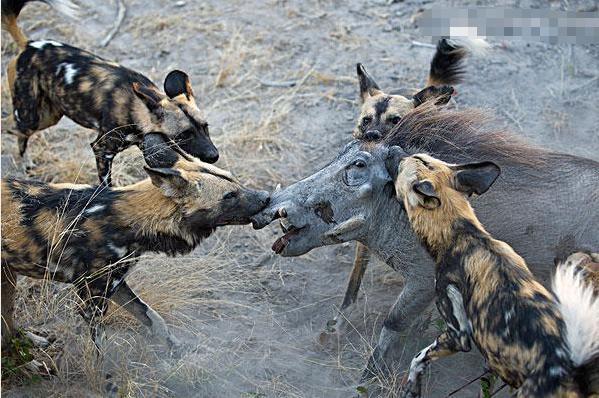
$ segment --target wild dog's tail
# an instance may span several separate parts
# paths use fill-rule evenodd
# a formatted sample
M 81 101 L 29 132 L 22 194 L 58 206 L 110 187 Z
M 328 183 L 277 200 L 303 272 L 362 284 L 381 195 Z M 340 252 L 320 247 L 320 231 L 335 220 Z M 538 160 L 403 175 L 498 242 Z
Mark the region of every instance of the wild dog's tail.
M 484 39 L 458 38 L 451 39 L 443 38 L 438 42 L 435 54 L 432 59 L 426 87 L 431 86 L 454 85 L 462 81 L 462 77 L 465 72 L 463 62 L 466 57 L 470 54 L 476 56 L 484 56 L 489 48 L 489 44 Z
M 2 0 L 1 4 L 2 22 L 2 28 L 8 31 L 17 44 L 21 49 L 25 48 L 27 44 L 27 39 L 17 24 L 17 18 L 25 4 L 36 0 L 8 0 Z M 73 17 L 77 17 L 79 7 L 69 0 L 37 0 L 50 5 L 58 11 L 68 16 Z
M 587 268 L 585 262 L 592 257 L 576 254 L 570 256 L 566 262 L 558 265 L 553 281 L 553 292 L 555 293 L 558 305 L 566 326 L 565 339 L 569 349 L 571 359 L 576 368 L 580 369 L 584 380 L 583 384 L 592 391 L 599 393 L 599 370 L 597 366 L 599 362 L 599 295 L 594 293 L 593 278 L 589 277 L 589 272 L 593 272 L 592 269 Z

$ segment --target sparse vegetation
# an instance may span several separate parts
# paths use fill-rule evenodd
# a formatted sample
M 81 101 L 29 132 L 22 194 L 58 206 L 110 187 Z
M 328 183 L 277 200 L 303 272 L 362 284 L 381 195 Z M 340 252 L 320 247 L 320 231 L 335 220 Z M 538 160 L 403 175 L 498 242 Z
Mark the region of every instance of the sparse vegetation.
M 112 304 L 105 318 L 109 336 L 102 362 L 96 357 L 86 324 L 79 317 L 73 287 L 23 278 L 19 280 L 17 310 L 19 325 L 30 331 L 49 330 L 57 339 L 45 352 L 32 349 L 24 339 L 17 342 L 21 355 L 2 359 L 3 396 L 62 397 L 102 396 L 105 370 L 109 370 L 125 397 L 235 396 L 242 397 L 345 397 L 356 392 L 356 382 L 378 338 L 381 323 L 402 286 L 402 281 L 382 263 L 368 268 L 357 307 L 348 315 L 349 327 L 324 345 L 319 345 L 318 335 L 340 302 L 351 266 L 353 244 L 324 248 L 297 259 L 276 258 L 270 251 L 275 226 L 256 232 L 249 226 L 219 230 L 190 256 L 172 258 L 159 255 L 146 255 L 127 278 L 140 297 L 160 313 L 184 344 L 179 357 L 172 356 L 125 311 Z M 82 0 L 85 7 L 81 21 L 66 20 L 41 3 L 26 7 L 20 20 L 30 38 L 54 38 L 85 48 L 143 72 L 159 83 L 170 69 L 179 68 L 189 72 L 196 95 L 210 125 L 212 138 L 222 153 L 218 166 L 229 169 L 247 185 L 271 190 L 308 175 L 330 160 L 349 139 L 357 114 L 357 81 L 354 77 L 355 62 L 365 62 L 387 87 L 412 86 L 424 80 L 432 51 L 408 46 L 412 38 L 421 36 L 408 21 L 418 8 L 409 3 L 311 1 L 307 2 L 269 1 L 186 1 L 181 8 L 166 0 L 127 0 L 127 15 L 119 32 L 106 49 L 96 46 L 113 24 L 115 4 Z M 546 52 L 535 54 L 521 46 L 499 54 L 499 61 L 491 65 L 475 65 L 458 102 L 502 108 L 528 131 L 537 131 L 543 145 L 562 145 L 552 139 L 566 135 L 568 121 L 590 112 L 599 94 L 591 85 L 577 92 L 576 106 L 565 106 L 560 97 L 538 87 L 560 85 L 560 71 L 551 66 Z M 44 181 L 97 183 L 93 154 L 89 145 L 96 133 L 65 121 L 31 138 L 28 151 L 35 166 L 26 176 Z M 446 392 L 480 372 L 480 363 L 473 354 L 446 361 L 447 369 L 434 367 L 424 391 Z M 115 157 L 113 183 L 119 187 L 145 178 L 140 150 L 133 147 Z M 392 382 L 378 386 L 390 396 L 402 380 L 412 354 L 443 326 L 432 320 L 406 338 L 409 343 L 401 369 L 396 369 Z M 595 132 L 596 120 L 586 119 L 578 126 L 584 139 L 565 150 L 597 158 L 599 139 Z M 519 82 L 514 101 L 506 82 L 515 75 L 514 60 L 548 67 L 539 78 Z M 33 357 L 55 371 L 52 377 L 38 377 L 22 368 Z M 3 31 L 2 36 L 3 83 L 7 64 L 17 49 Z M 2 155 L 18 159 L 15 137 L 2 135 Z M 7 84 L 2 85 L 2 114 L 11 110 Z M 268 87 L 259 80 L 298 82 L 292 87 Z M 576 53 L 582 59 L 577 65 L 591 65 L 598 54 Z M 567 74 L 565 80 L 581 86 L 589 77 Z M 400 19 L 402 32 L 383 30 Z M 545 125 L 557 133 L 544 134 Z

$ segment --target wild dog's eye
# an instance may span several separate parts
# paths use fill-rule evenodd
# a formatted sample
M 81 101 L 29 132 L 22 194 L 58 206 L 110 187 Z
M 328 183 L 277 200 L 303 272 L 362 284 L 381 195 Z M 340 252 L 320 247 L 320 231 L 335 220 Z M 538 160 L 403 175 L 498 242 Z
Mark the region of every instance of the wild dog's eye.
M 226 193 L 223 197 L 224 200 L 228 200 L 236 198 L 238 195 L 239 194 L 235 191 L 231 191 L 231 192 Z
M 387 119 L 389 123 L 393 124 L 393 125 L 397 124 L 401 121 L 401 117 L 399 116 L 392 116 Z
M 357 160 L 352 164 L 355 166 L 359 168 L 363 168 L 366 167 L 366 163 L 362 160 Z
M 373 118 L 370 116 L 365 116 L 362 120 L 362 126 L 367 126 L 372 122 Z

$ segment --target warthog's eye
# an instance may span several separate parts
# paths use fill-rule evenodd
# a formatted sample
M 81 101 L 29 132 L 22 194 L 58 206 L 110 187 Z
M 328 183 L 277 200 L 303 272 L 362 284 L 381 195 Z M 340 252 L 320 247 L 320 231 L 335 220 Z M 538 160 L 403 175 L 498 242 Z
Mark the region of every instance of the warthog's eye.
M 398 124 L 401 120 L 401 117 L 396 115 L 397 116 L 392 116 L 387 119 L 388 122 L 394 125 Z
M 362 124 L 361 122 L 362 127 L 366 127 L 367 126 L 372 122 L 373 118 L 370 116 L 365 116 L 362 120 Z
M 366 167 L 366 163 L 362 160 L 361 159 L 359 160 L 354 161 L 353 165 L 359 168 L 363 168 Z
M 227 193 L 223 196 L 223 200 L 228 200 L 232 199 L 237 198 L 238 194 L 238 192 L 234 191 L 232 191 Z

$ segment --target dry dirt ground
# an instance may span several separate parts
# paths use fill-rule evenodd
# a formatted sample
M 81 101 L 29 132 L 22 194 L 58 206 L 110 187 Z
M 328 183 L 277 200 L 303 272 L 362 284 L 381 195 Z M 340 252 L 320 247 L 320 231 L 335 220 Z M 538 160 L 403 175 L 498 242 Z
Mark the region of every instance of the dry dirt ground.
M 148 254 L 128 278 L 143 299 L 160 312 L 185 344 L 181 358 L 172 357 L 143 333 L 143 329 L 125 313 L 114 308 L 106 317 L 111 338 L 104 366 L 95 361 L 87 330 L 76 313 L 74 298 L 68 286 L 21 280 L 17 320 L 26 328 L 49 331 L 59 337 L 49 353 L 59 369 L 57 376 L 47 379 L 3 382 L 5 396 L 101 396 L 103 368 L 111 370 L 125 397 L 349 397 L 377 337 L 382 319 L 401 288 L 401 279 L 382 264 L 371 265 L 365 277 L 357 309 L 349 316 L 352 326 L 341 338 L 321 346 L 317 337 L 341 300 L 353 256 L 353 244 L 322 248 L 296 259 L 277 258 L 269 251 L 278 229 L 274 226 L 257 232 L 248 227 L 222 228 L 190 256 L 174 258 Z M 217 164 L 232 171 L 250 186 L 272 189 L 279 183 L 286 185 L 319 169 L 349 140 L 358 108 L 355 62 L 364 62 L 383 88 L 417 87 L 423 84 L 433 49 L 411 45 L 412 40 L 431 42 L 422 37 L 413 18 L 420 9 L 433 7 L 431 2 L 408 0 L 391 5 L 379 0 L 321 1 L 208 1 L 126 0 L 127 14 L 120 31 L 105 49 L 97 45 L 116 19 L 116 3 L 86 1 L 81 20 L 68 20 L 42 4 L 29 5 L 22 14 L 21 23 L 29 38 L 61 40 L 93 51 L 140 71 L 159 83 L 173 67 L 188 71 L 222 157 Z M 490 40 L 495 45 L 487 58 L 469 60 L 466 82 L 459 86 L 458 106 L 487 107 L 514 130 L 542 146 L 599 159 L 599 111 L 599 48 Z M 29 176 L 46 181 L 96 183 L 95 167 L 89 144 L 96 134 L 65 120 L 31 139 L 29 150 L 36 165 Z M 465 353 L 434 364 L 427 382 L 427 397 L 441 397 L 482 371 L 477 365 L 466 366 Z M 115 184 L 123 185 L 144 177 L 137 147 L 117 156 Z M 589 9 L 594 2 L 478 1 L 479 5 L 518 5 L 522 7 Z M 15 44 L 2 33 L 2 113 L 11 111 L 4 74 L 7 62 L 15 53 Z M 434 321 L 423 324 L 428 333 L 410 337 L 414 349 L 429 343 L 436 332 Z M 11 156 L 18 161 L 14 138 L 2 137 L 3 166 L 9 165 Z M 296 81 L 296 87 L 267 87 L 262 83 Z M 459 6 L 468 2 L 442 0 L 434 6 Z M 456 397 L 474 396 L 474 389 L 460 392 Z

